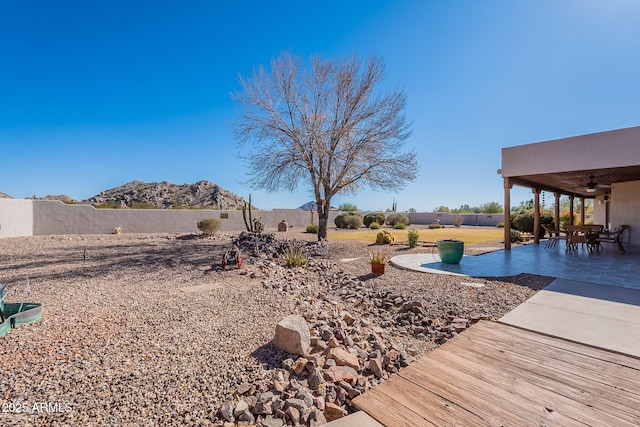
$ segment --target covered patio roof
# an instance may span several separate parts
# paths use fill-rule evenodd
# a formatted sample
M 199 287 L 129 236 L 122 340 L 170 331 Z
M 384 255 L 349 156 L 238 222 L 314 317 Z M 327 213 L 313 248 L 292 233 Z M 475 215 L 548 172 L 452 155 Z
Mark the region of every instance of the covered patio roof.
M 514 185 L 532 188 L 535 196 L 536 210 L 539 214 L 538 198 L 541 191 L 553 192 L 557 199 L 562 195 L 580 198 L 593 198 L 609 193 L 615 184 L 636 181 L 640 181 L 640 126 L 534 143 L 502 149 L 502 168 L 497 171 L 504 178 L 505 196 L 505 248 L 509 249 L 510 245 L 507 238 L 510 225 L 508 218 L 510 203 L 509 190 Z
M 592 197 L 599 194 L 604 194 L 613 183 L 640 180 L 640 126 L 541 142 L 502 149 L 502 167 L 498 172 L 505 178 L 510 178 L 511 184 L 579 197 Z M 597 184 L 595 193 L 585 191 L 592 175 Z

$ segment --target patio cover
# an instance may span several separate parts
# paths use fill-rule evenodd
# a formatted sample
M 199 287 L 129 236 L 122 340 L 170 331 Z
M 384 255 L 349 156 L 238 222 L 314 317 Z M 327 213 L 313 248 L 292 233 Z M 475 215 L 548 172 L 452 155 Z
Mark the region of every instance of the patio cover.
M 610 222 L 617 225 L 628 224 L 633 229 L 640 230 L 640 221 L 637 214 L 640 210 L 640 126 L 517 146 L 502 148 L 502 168 L 498 171 L 504 179 L 505 197 L 505 249 L 510 249 L 510 189 L 515 185 L 531 188 L 533 192 L 536 210 L 536 217 L 539 221 L 539 196 L 542 191 L 554 192 L 557 208 L 561 194 L 573 198 L 593 198 L 600 201 L 606 193 L 611 195 L 611 213 Z M 587 191 L 587 186 L 591 176 L 597 185 L 594 192 Z M 640 239 L 630 243 L 640 244 Z M 534 236 L 537 243 L 540 236 Z M 556 219 L 558 214 L 556 207 Z

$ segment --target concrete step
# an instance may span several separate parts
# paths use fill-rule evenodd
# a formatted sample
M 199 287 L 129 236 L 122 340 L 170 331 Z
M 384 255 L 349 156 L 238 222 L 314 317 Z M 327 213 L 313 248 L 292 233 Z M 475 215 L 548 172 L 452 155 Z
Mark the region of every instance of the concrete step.
M 345 417 L 335 420 L 324 425 L 324 427 L 385 427 L 363 411 L 359 411 Z

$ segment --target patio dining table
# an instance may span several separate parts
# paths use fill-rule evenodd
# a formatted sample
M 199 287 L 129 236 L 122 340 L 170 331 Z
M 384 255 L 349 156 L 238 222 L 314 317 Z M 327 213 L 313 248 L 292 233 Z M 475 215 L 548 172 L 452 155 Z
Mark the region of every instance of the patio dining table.
M 586 244 L 589 253 L 593 253 L 595 249 L 599 246 L 598 237 L 605 227 L 602 225 L 575 225 L 571 226 L 565 226 L 564 228 L 567 234 L 566 241 L 566 252 L 573 250 L 577 250 L 579 244 L 584 245 Z

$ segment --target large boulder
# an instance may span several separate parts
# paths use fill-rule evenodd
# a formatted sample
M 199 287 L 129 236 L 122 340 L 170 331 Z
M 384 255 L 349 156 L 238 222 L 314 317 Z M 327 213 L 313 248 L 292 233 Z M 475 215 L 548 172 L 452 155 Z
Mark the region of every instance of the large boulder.
M 273 344 L 277 348 L 292 354 L 305 355 L 310 345 L 310 336 L 308 324 L 304 318 L 296 315 L 290 315 L 278 322 L 276 328 Z

